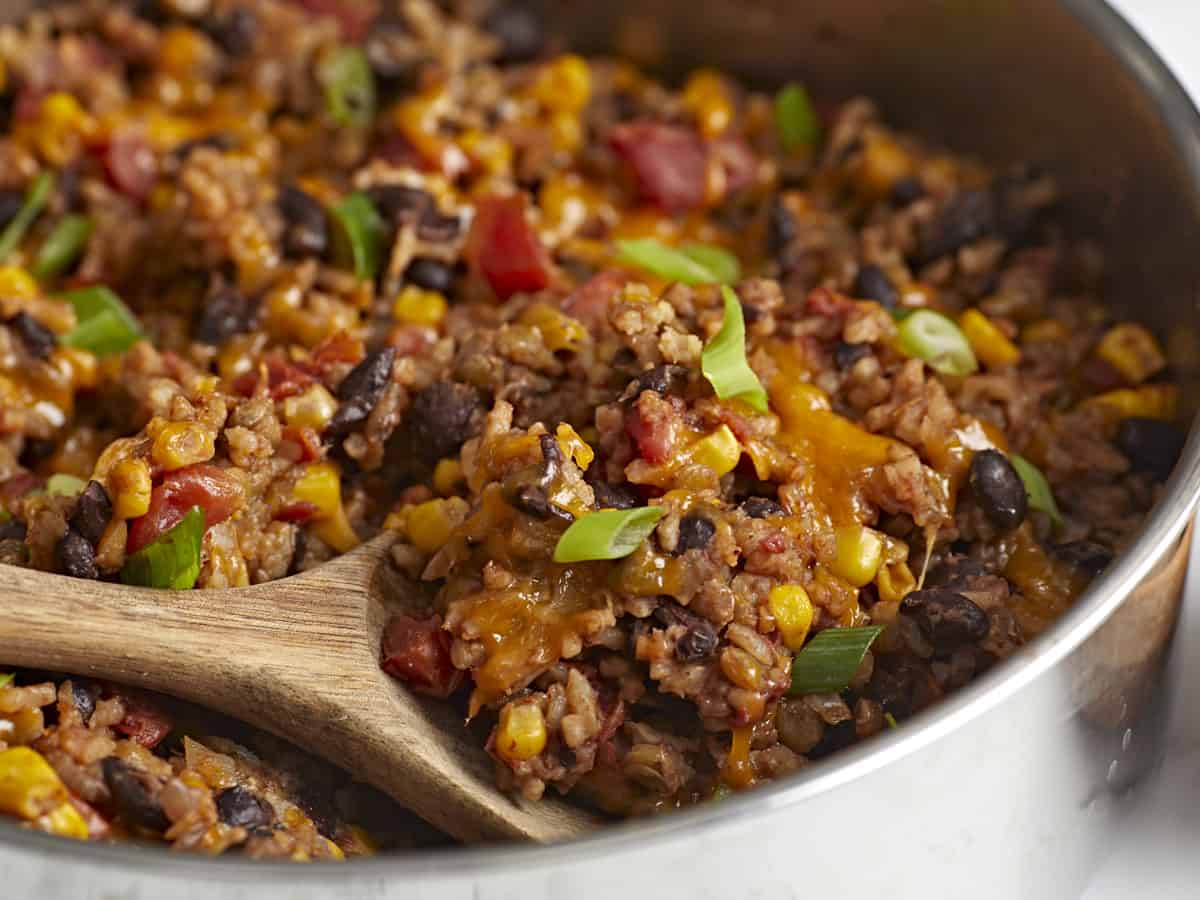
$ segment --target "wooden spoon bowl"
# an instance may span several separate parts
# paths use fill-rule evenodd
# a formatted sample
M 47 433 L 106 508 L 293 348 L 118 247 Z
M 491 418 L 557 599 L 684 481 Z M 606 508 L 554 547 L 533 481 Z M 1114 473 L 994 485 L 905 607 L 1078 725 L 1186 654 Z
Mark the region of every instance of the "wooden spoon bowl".
M 248 588 L 190 591 L 156 590 L 74 579 L 0 564 L 0 664 L 49 669 L 131 684 L 186 699 L 262 727 L 324 758 L 379 788 L 448 834 L 467 842 L 523 839 L 547 843 L 581 834 L 597 822 L 585 812 L 555 799 L 527 805 L 506 797 L 493 784 L 492 763 L 448 705 L 414 695 L 379 668 L 381 632 L 392 612 L 401 610 L 403 592 L 387 558 L 392 536 L 383 535 L 357 549 L 304 574 Z

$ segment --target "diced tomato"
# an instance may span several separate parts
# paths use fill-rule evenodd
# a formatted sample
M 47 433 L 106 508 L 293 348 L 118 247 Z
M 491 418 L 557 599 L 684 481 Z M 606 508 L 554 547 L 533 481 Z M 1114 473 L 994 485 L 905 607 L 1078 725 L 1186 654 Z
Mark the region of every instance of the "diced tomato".
M 157 159 L 147 140 L 137 132 L 122 131 L 115 134 L 103 151 L 103 164 L 109 180 L 115 188 L 122 193 L 139 201 L 145 200 L 157 181 L 158 171 Z
M 232 515 L 241 500 L 241 487 L 235 479 L 219 467 L 206 463 L 199 463 L 167 473 L 160 484 L 153 488 L 149 508 L 146 514 L 130 521 L 126 552 L 133 553 L 151 543 L 181 520 L 189 509 L 197 506 L 204 510 L 206 528 L 224 521 Z
M 403 325 L 395 328 L 388 334 L 387 343 L 396 349 L 398 356 L 403 357 L 417 355 L 430 348 L 437 340 L 437 331 L 426 326 L 412 325 Z
M 577 288 L 563 300 L 562 307 L 564 312 L 581 321 L 594 332 L 601 328 L 607 320 L 607 312 L 609 301 L 630 279 L 624 272 L 609 270 L 598 273 Z
M 310 426 L 285 426 L 282 430 L 282 436 L 283 440 L 297 445 L 300 449 L 300 462 L 308 462 L 319 459 L 325 454 L 318 432 Z
M 497 296 L 503 301 L 519 292 L 534 292 L 548 287 L 552 281 L 552 269 L 550 259 L 537 234 L 526 218 L 527 199 L 523 193 L 509 196 L 492 195 L 482 198 L 477 204 L 467 246 L 467 257 L 473 271 L 485 279 Z
M 19 88 L 16 93 L 13 109 L 13 119 L 18 122 L 30 122 L 37 118 L 43 100 L 50 91 L 49 87 L 44 87 L 27 84 Z
M 379 4 L 374 0 L 292 0 L 299 6 L 315 15 L 331 17 L 337 21 L 344 38 L 350 41 L 359 41 L 364 37 L 372 20 L 376 18 L 379 12 Z
M 389 621 L 383 635 L 381 665 L 385 672 L 404 682 L 414 690 L 442 698 L 447 697 L 456 690 L 463 681 L 464 673 L 455 668 L 450 657 L 451 637 L 441 627 L 440 617 L 435 616 L 429 619 L 419 619 L 406 615 L 397 615 Z
M 766 537 L 760 542 L 759 547 L 764 551 L 768 553 L 775 554 L 783 552 L 788 547 L 784 538 L 781 534 L 776 533 Z
M 827 318 L 844 317 L 854 308 L 854 301 L 847 297 L 824 288 L 814 288 L 807 296 L 805 305 L 806 313 Z
M 640 456 L 652 464 L 658 465 L 667 462 L 671 457 L 682 422 L 680 410 L 681 401 L 677 397 L 664 398 L 647 390 L 625 413 L 625 429 L 636 445 Z
M 296 501 L 281 508 L 275 515 L 275 520 L 291 523 L 303 523 L 309 521 L 317 513 L 317 508 L 314 504 L 304 501 Z
M 332 368 L 346 364 L 352 366 L 357 364 L 365 357 L 365 349 L 362 340 L 353 337 L 343 329 L 324 339 L 314 347 L 310 358 L 305 368 L 320 379 Z
M 122 691 L 120 695 L 124 703 L 126 710 L 124 718 L 112 727 L 148 749 L 152 749 L 169 734 L 173 726 L 171 719 L 159 706 L 140 694 L 132 694 Z
M 710 152 L 721 167 L 725 177 L 725 192 L 730 193 L 743 189 L 754 182 L 758 167 L 758 160 L 751 146 L 741 137 L 726 136 L 717 139 L 711 145 Z
M 0 506 L 7 502 L 24 496 L 43 484 L 43 479 L 29 471 L 8 478 L 0 483 Z
M 670 214 L 681 214 L 702 206 L 706 195 L 707 152 L 699 134 L 690 128 L 649 121 L 640 121 L 616 125 L 609 134 L 610 144 L 632 169 L 641 196 Z
M 425 166 L 425 162 L 419 153 L 409 140 L 397 132 L 391 132 L 381 137 L 373 146 L 372 155 L 394 166 L 420 169 Z
M 278 401 L 301 393 L 314 382 L 313 376 L 302 368 L 291 362 L 278 353 L 274 353 L 267 356 L 264 361 L 267 367 L 269 393 L 272 400 Z M 259 372 L 256 370 L 239 375 L 233 382 L 233 390 L 244 396 L 252 396 L 259 387 Z

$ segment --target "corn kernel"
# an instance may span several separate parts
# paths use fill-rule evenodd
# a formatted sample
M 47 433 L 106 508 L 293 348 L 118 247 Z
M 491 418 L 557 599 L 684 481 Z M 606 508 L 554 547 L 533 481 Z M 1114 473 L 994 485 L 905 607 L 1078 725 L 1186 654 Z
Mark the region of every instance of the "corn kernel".
M 431 554 L 439 550 L 447 543 L 462 520 L 460 516 L 454 514 L 459 511 L 458 498 L 436 499 L 410 507 L 405 521 L 405 530 L 409 541 L 423 552 Z
M 339 552 L 346 552 L 361 543 L 350 525 L 341 500 L 340 472 L 336 464 L 329 462 L 310 463 L 293 488 L 293 495 L 297 500 L 312 504 L 316 509 L 312 531 L 318 538 Z
M 78 810 L 69 802 L 64 802 L 53 810 L 40 816 L 33 821 L 33 827 L 38 830 L 64 837 L 77 840 L 88 840 L 89 830 L 86 822 Z
M 877 132 L 868 134 L 864 146 L 861 174 L 863 186 L 871 194 L 885 194 L 897 180 L 913 174 L 913 161 L 911 156 L 900 144 L 890 137 Z
M 314 384 L 302 393 L 285 399 L 283 405 L 283 414 L 288 425 L 303 427 L 307 426 L 319 431 L 323 430 L 336 412 L 338 405 L 337 401 L 322 384 Z
M 808 594 L 803 585 L 787 584 L 772 588 L 768 596 L 768 607 L 775 620 L 776 626 L 788 648 L 796 651 L 802 647 L 806 639 L 814 617 L 814 609 Z
M 1020 358 L 1020 351 L 988 317 L 976 309 L 968 309 L 960 317 L 959 324 L 976 356 L 989 367 L 997 368 L 1016 364 Z
M 733 121 L 733 106 L 725 80 L 721 75 L 712 70 L 704 69 L 692 74 L 685 85 L 681 98 L 683 106 L 694 116 L 702 133 L 709 138 L 716 137 L 725 132 Z
M 345 859 L 345 854 L 339 846 L 331 840 L 325 837 L 325 842 L 331 858 L 340 861 Z
M 508 704 L 501 711 L 495 739 L 495 750 L 502 758 L 512 761 L 522 761 L 531 759 L 539 755 L 545 749 L 547 738 L 545 721 L 540 707 L 532 703 Z
M 464 481 L 465 477 L 461 464 L 457 458 L 444 458 L 436 464 L 433 475 L 433 485 L 436 491 L 443 496 L 453 495 Z
M 552 146 L 557 150 L 570 153 L 577 151 L 582 145 L 584 136 L 583 126 L 579 114 L 563 112 L 552 115 L 549 122 L 549 130 Z
M 531 89 L 533 97 L 545 108 L 556 112 L 577 113 L 587 105 L 591 95 L 591 74 L 587 62 L 575 54 L 565 54 L 543 66 L 537 76 Z
M 67 792 L 53 768 L 41 755 L 29 747 L 19 746 L 0 752 L 0 811 L 29 820 L 33 820 L 53 810 L 67 801 Z
M 31 299 L 37 296 L 38 292 L 37 282 L 27 270 L 18 266 L 1 266 L 0 271 L 0 295 L 24 299 Z
M 43 99 L 36 118 L 26 126 L 22 126 L 20 133 L 31 141 L 46 161 L 57 166 L 65 165 L 79 154 L 85 141 L 97 133 L 97 123 L 82 107 L 74 96 L 66 92 L 56 91 L 48 95 Z
M 883 540 L 876 531 L 861 525 L 840 526 L 835 530 L 836 538 L 836 553 L 830 568 L 835 575 L 855 587 L 863 587 L 875 578 L 881 564 L 883 551 Z
M 741 447 L 735 435 L 727 425 L 721 425 L 719 428 L 697 441 L 689 450 L 688 457 L 691 462 L 709 467 L 719 477 L 731 472 L 737 465 L 741 455 Z
M 582 470 L 586 470 L 594 459 L 595 455 L 594 451 L 568 423 L 560 423 L 556 430 L 556 439 L 565 457 L 572 460 Z
M 445 317 L 447 310 L 447 301 L 443 295 L 434 291 L 424 290 L 414 285 L 409 285 L 402 289 L 393 306 L 393 317 L 398 321 L 414 325 L 433 327 L 438 325 Z
M 1126 380 L 1134 384 L 1140 384 L 1165 367 L 1166 360 L 1153 335 L 1141 325 L 1133 323 L 1123 323 L 1113 327 L 1102 337 L 1096 349 L 1096 354 L 1124 376 Z
M 587 329 L 581 322 L 543 303 L 537 303 L 526 309 L 519 319 L 521 324 L 532 327 L 536 327 L 542 336 L 545 347 L 552 352 L 564 351 L 577 352 L 588 339 Z
M 149 466 L 143 458 L 128 458 L 116 464 L 109 475 L 108 482 L 108 490 L 113 499 L 114 516 L 122 520 L 135 518 L 145 514 L 149 510 L 152 488 L 152 481 Z
M 154 440 L 151 451 L 152 460 L 166 470 L 171 471 L 211 459 L 215 452 L 215 444 L 213 436 L 206 428 L 194 422 L 170 422 L 165 425 Z
M 1104 409 L 1110 422 L 1115 425 L 1121 418 L 1138 417 L 1172 420 L 1176 417 L 1178 405 L 1178 386 L 1169 384 L 1150 384 L 1134 388 L 1118 389 L 1094 396 L 1085 400 L 1082 405 L 1086 407 L 1099 407 Z
M 880 599 L 890 603 L 897 603 L 916 588 L 916 580 L 906 562 L 902 561 L 881 566 L 875 580 Z
M 512 146 L 508 141 L 497 135 L 471 129 L 463 133 L 458 140 L 459 145 L 467 155 L 484 173 L 495 176 L 507 176 L 512 172 L 513 150 Z
M 64 374 L 72 386 L 78 390 L 94 389 L 98 383 L 98 360 L 95 354 L 80 348 L 60 346 L 52 352 L 51 363 Z

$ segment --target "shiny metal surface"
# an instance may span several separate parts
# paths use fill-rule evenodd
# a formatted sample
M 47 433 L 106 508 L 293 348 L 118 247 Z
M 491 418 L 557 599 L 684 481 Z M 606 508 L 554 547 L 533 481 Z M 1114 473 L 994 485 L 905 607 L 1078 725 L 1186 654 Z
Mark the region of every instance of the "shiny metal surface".
M 121 900 L 149 898 L 500 898 L 589 900 L 616 896 L 786 898 L 836 891 L 847 897 L 1061 898 L 1076 895 L 1121 811 L 1117 790 L 1156 756 L 1158 678 L 1180 595 L 1180 539 L 1200 487 L 1200 445 L 1194 433 L 1164 499 L 1133 546 L 1042 640 L 904 728 L 807 770 L 788 781 L 693 812 L 624 826 L 570 846 L 457 851 L 378 859 L 340 866 L 298 868 L 233 860 L 206 861 L 135 848 L 85 847 L 0 825 L 0 896 Z M 564 29 L 594 47 L 609 46 L 671 66 L 693 61 L 725 66 L 763 81 L 799 76 L 821 92 L 874 95 L 892 119 L 988 157 L 1045 161 L 1064 179 L 1080 227 L 1101 227 L 1112 268 L 1112 303 L 1166 337 L 1173 365 L 1193 398 L 1200 347 L 1200 118 L 1161 62 L 1112 10 L 1095 0 L 729 0 L 640 0 L 631 3 L 549 0 L 544 4 Z

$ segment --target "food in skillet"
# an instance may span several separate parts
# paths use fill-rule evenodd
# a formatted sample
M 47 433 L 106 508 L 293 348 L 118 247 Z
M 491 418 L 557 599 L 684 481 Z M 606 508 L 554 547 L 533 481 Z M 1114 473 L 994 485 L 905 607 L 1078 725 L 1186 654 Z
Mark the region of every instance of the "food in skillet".
M 864 99 L 817 111 L 799 84 L 765 96 L 702 68 L 673 90 L 621 60 L 587 60 L 546 43 L 534 18 L 508 8 L 460 21 L 419 0 L 377 18 L 332 0 L 64 5 L 0 33 L 9 121 L 0 148 L 0 489 L 0 560 L 75 576 L 175 589 L 248 585 L 316 566 L 384 530 L 396 533 L 393 562 L 408 577 L 410 611 L 386 627 L 381 666 L 413 689 L 448 699 L 485 727 L 502 785 L 531 799 L 552 788 L 621 815 L 672 808 L 773 779 L 906 719 L 1013 653 L 1050 624 L 1135 531 L 1179 455 L 1175 393 L 1156 339 L 1138 325 L 1113 321 L 1097 301 L 1103 261 L 1054 227 L 1055 183 L 1030 167 L 998 172 L 888 128 Z M 0 696 L 0 810 L 57 834 L 158 836 L 186 848 L 308 858 L 336 854 L 247 771 L 150 738 L 129 721 L 133 696 L 105 685 L 90 715 L 78 707 L 79 685 L 21 672 Z M 250 828 L 221 805 L 236 789 L 263 815 Z M 140 805 L 123 802 L 133 778 Z

